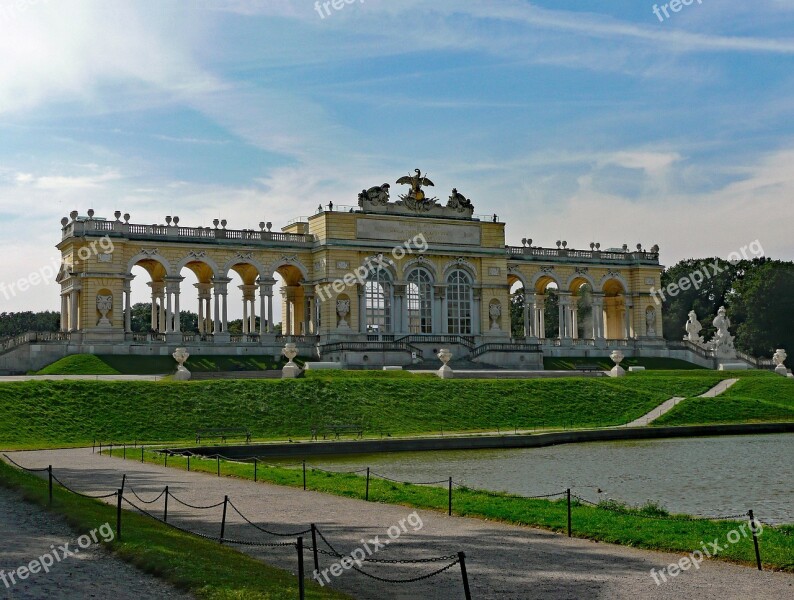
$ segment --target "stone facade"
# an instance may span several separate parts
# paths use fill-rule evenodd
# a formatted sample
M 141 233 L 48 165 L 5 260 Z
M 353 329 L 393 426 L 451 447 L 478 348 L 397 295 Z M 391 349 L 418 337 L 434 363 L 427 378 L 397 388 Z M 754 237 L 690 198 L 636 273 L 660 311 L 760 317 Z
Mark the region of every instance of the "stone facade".
M 376 366 L 381 362 L 407 364 L 449 345 L 457 358 L 487 361 L 489 355 L 503 365 L 540 369 L 542 355 L 606 355 L 611 347 L 647 349 L 658 355 L 664 347 L 661 312 L 649 291 L 661 288 L 658 247 L 602 251 L 597 243 L 588 250 L 576 250 L 559 241 L 556 248 L 505 245 L 505 225 L 496 216 L 474 217 L 471 203 L 455 191 L 446 207 L 410 195 L 392 204 L 386 187 L 362 192 L 358 207 L 323 206 L 311 217 L 295 220 L 277 232 L 264 222 L 257 229 L 231 230 L 216 219 L 212 227 L 183 227 L 177 218 L 166 217 L 167 225 L 136 225 L 116 211 L 114 220 L 79 216 L 76 211 L 62 221 L 62 238 L 58 246 L 68 267 L 59 274 L 62 312 L 61 330 L 72 348 L 113 353 L 171 353 L 151 346 L 186 346 L 192 354 L 248 353 L 262 346 L 262 353 L 277 355 L 286 338 L 299 344 L 301 355 L 311 351 L 326 360 L 346 360 Z M 130 282 L 134 265 L 147 271 L 153 309 L 150 334 L 132 334 Z M 235 336 L 228 331 L 228 286 L 232 269 L 243 279 L 244 332 Z M 199 331 L 181 332 L 178 315 L 185 293 L 199 297 Z M 546 339 L 544 305 L 549 286 L 559 289 L 559 330 Z M 511 336 L 510 307 L 511 289 L 524 295 L 523 332 Z M 590 287 L 592 314 L 582 334 L 577 307 L 583 283 Z M 281 302 L 282 336 L 277 338 L 273 325 L 274 302 Z M 185 268 L 197 275 L 195 290 L 182 287 Z M 275 273 L 284 281 L 280 297 L 274 298 Z

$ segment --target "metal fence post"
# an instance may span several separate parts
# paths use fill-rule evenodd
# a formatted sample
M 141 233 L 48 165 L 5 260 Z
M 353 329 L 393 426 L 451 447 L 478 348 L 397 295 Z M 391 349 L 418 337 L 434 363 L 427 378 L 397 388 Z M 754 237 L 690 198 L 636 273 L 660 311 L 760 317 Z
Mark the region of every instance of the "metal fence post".
M 124 444 L 123 447 L 123 459 L 126 460 L 126 444 Z
M 305 459 L 302 464 L 303 474 L 303 486 L 304 492 L 306 489 L 306 464 Z
M 144 463 L 144 448 L 145 447 L 141 446 L 141 463 Z
M 365 500 L 368 501 L 369 499 L 370 476 L 370 468 L 368 467 L 367 466 L 366 483 Z
M 227 514 L 228 496 L 224 496 L 223 509 L 221 528 L 220 539 L 220 543 L 223 544 L 223 540 L 225 532 L 226 518 Z
M 750 527 L 752 534 L 757 565 L 758 570 L 762 572 L 762 565 L 758 540 L 755 520 L 754 517 L 753 510 L 749 510 L 748 514 L 750 521 Z
M 120 542 L 121 540 L 121 524 L 122 504 L 123 492 L 120 488 L 117 492 L 117 509 L 116 532 L 116 540 Z
M 312 542 L 313 552 L 313 558 L 314 562 L 315 576 L 319 575 L 320 571 L 319 562 L 319 557 L 317 541 L 317 530 L 316 525 L 312 522 L 311 527 Z
M 303 538 L 298 536 L 296 547 L 297 545 L 298 559 L 298 570 L 299 596 L 300 600 L 304 600 L 305 596 L 304 566 L 303 555 Z
M 164 514 L 164 522 L 167 523 L 168 513 L 168 506 L 169 490 L 169 486 L 165 486 L 165 493 Z
M 257 472 L 258 462 L 257 458 L 254 458 L 254 482 L 257 482 Z
M 566 491 L 567 495 L 567 521 L 568 537 L 572 537 L 572 529 L 571 506 L 571 491 L 569 487 Z
M 468 578 L 465 561 L 465 553 L 461 551 L 458 554 L 464 588 L 464 592 L 466 600 L 471 600 L 471 595 Z
M 449 477 L 448 492 L 448 515 L 450 516 L 452 515 L 453 497 L 453 482 L 452 477 Z
M 49 503 L 50 507 L 52 505 L 53 497 L 53 484 L 52 465 L 48 465 L 48 485 Z
M 187 460 L 187 471 L 190 472 L 190 459 L 191 457 L 188 453 Z
M 217 476 L 220 477 L 220 455 L 216 455 L 217 469 Z

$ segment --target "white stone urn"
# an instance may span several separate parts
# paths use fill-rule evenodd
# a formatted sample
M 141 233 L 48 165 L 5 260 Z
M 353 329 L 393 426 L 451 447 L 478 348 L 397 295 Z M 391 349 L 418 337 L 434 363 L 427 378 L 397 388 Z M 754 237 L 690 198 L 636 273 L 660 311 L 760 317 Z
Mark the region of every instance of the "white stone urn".
M 188 359 L 190 355 L 186 348 L 177 348 L 172 354 L 172 357 L 177 361 L 178 365 L 177 370 L 174 376 L 174 379 L 183 381 L 190 380 L 192 375 L 188 369 L 183 365 Z
M 775 353 L 772 358 L 773 361 L 776 366 L 775 372 L 781 375 L 786 376 L 788 375 L 788 371 L 784 364 L 787 357 L 787 352 L 783 349 L 777 349 Z
M 607 374 L 612 377 L 620 377 L 625 376 L 626 372 L 620 365 L 620 364 L 625 358 L 624 354 L 619 350 L 613 350 L 610 355 L 610 359 L 615 363 L 615 367 Z
M 349 314 L 350 308 L 350 300 L 346 299 L 337 300 L 336 306 L 337 312 L 339 319 L 338 325 L 338 329 L 349 329 L 349 325 L 345 317 Z
M 491 331 L 499 331 L 500 327 L 498 321 L 501 316 L 501 307 L 498 303 L 494 303 L 489 305 L 489 316 L 491 320 Z
M 100 313 L 101 317 L 97 325 L 99 327 L 108 328 L 112 326 L 111 322 L 108 318 L 108 314 L 112 309 L 113 299 L 113 295 L 97 295 L 96 300 L 97 309 Z
M 437 374 L 440 378 L 445 379 L 450 379 L 454 377 L 454 373 L 452 369 L 447 364 L 453 357 L 453 355 L 449 349 L 445 349 L 441 348 L 438 353 L 437 356 L 442 363 L 443 363 Z
M 298 350 L 295 343 L 286 343 L 284 348 L 282 350 L 282 355 L 286 357 L 289 360 L 282 370 L 282 378 L 294 378 L 298 376 L 300 372 L 300 367 L 292 361 L 298 354 Z

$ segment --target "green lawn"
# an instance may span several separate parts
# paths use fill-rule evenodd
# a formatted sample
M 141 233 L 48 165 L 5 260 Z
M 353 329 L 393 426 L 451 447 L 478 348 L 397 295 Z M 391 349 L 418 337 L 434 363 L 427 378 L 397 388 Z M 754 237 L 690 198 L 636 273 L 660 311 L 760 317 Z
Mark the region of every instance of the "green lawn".
M 621 364 L 626 370 L 631 366 L 642 366 L 650 370 L 704 370 L 703 368 L 695 364 L 682 360 L 670 358 L 654 358 L 630 357 L 623 360 Z M 611 370 L 614 366 L 614 362 L 607 356 L 601 357 L 574 357 L 570 358 L 556 357 L 544 357 L 544 370 L 575 370 L 581 365 L 596 365 L 605 370 Z
M 716 423 L 744 423 L 782 421 L 794 421 L 794 380 L 769 372 L 760 373 L 742 373 L 738 375 L 739 381 L 723 394 L 715 398 L 689 398 L 674 409 L 655 421 L 653 425 L 682 425 Z
M 312 427 L 333 423 L 363 423 L 367 436 L 436 433 L 443 431 L 491 431 L 496 429 L 586 427 L 624 424 L 648 412 L 672 395 L 693 396 L 708 390 L 721 375 L 705 371 L 703 377 L 653 376 L 638 375 L 621 379 L 570 378 L 523 380 L 442 380 L 433 377 L 361 376 L 319 375 L 297 380 L 225 380 L 193 382 L 32 381 L 0 384 L 0 402 L 4 417 L 0 422 L 0 448 L 35 448 L 91 444 L 95 438 L 104 441 L 184 441 L 193 439 L 198 428 L 245 426 L 259 439 L 309 438 Z
M 125 374 L 138 375 L 170 374 L 176 370 L 176 363 L 170 355 L 160 356 L 99 355 L 69 355 L 40 370 L 35 374 L 48 375 L 79 374 L 84 375 Z M 270 356 L 208 356 L 192 355 L 186 363 L 186 367 L 192 372 L 243 371 L 254 371 L 280 369 L 286 360 L 276 361 Z
M 574 536 L 630 546 L 687 553 L 702 546 L 703 541 L 726 540 L 727 533 L 741 525 L 735 521 L 689 520 L 647 517 L 671 517 L 664 509 L 650 504 L 643 507 L 629 507 L 611 502 L 595 507 L 574 502 L 572 509 L 572 528 Z M 528 499 L 509 494 L 456 487 L 453 492 L 453 511 L 456 515 L 481 517 L 521 525 L 530 525 L 561 532 L 567 529 L 567 504 L 565 499 L 554 500 Z M 373 501 L 446 511 L 448 506 L 448 491 L 446 487 L 420 486 L 371 478 L 368 498 Z M 794 526 L 764 527 L 760 539 L 764 567 L 794 572 Z M 359 499 L 365 498 L 365 478 L 359 475 L 332 473 L 307 468 L 307 489 Z M 258 480 L 299 488 L 303 486 L 302 468 L 275 467 L 259 463 L 257 471 Z M 754 565 L 754 552 L 751 538 L 747 537 L 739 543 L 725 545 L 725 550 L 716 558 Z M 253 464 L 234 461 L 221 461 L 221 475 L 253 479 Z M 194 457 L 190 459 L 190 470 L 216 474 L 217 460 Z M 168 468 L 186 469 L 188 460 L 183 457 L 172 456 L 168 458 Z M 145 451 L 145 461 L 163 465 L 164 457 L 155 451 Z M 127 460 L 140 460 L 140 452 L 127 452 Z M 121 457 L 122 449 L 115 449 L 113 457 Z
M 148 517 L 125 511 L 122 523 L 122 541 L 115 540 L 105 545 L 117 556 L 144 571 L 167 581 L 201 599 L 212 600 L 291 600 L 298 597 L 298 584 L 296 576 L 258 561 L 226 546 L 169 528 Z M 115 507 L 71 494 L 55 484 L 52 511 L 64 515 L 76 533 L 83 533 L 109 522 L 115 530 L 116 516 Z M 20 491 L 26 500 L 47 507 L 47 482 L 13 467 L 0 460 L 0 485 Z M 306 585 L 306 598 L 344 599 L 348 596 L 320 586 L 307 578 Z M 284 552 L 291 552 L 297 561 L 297 551 L 292 548 L 285 548 Z M 306 554 L 308 568 L 311 572 L 310 554 Z

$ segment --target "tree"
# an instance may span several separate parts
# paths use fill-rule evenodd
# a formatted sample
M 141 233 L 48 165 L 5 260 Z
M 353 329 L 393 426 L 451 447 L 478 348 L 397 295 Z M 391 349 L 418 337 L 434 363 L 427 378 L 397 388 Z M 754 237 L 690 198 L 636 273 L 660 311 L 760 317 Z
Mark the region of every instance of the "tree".
M 0 337 L 10 337 L 31 331 L 42 332 L 55 332 L 60 330 L 60 312 L 48 311 L 37 312 L 27 311 L 22 312 L 0 313 Z
M 511 295 L 510 302 L 510 316 L 511 334 L 513 338 L 523 338 L 525 334 L 524 327 L 524 289 L 521 288 Z
M 148 333 L 151 329 L 151 303 L 136 303 L 131 308 L 131 323 L 132 331 L 138 333 Z M 180 313 L 180 327 L 182 332 L 198 332 L 198 314 L 188 311 L 182 310 Z
M 733 292 L 728 300 L 729 315 L 735 328 L 736 336 L 736 347 L 754 356 L 771 356 L 777 348 L 794 350 L 794 264 L 788 262 L 766 261 L 754 266 L 740 279 L 736 282 Z

